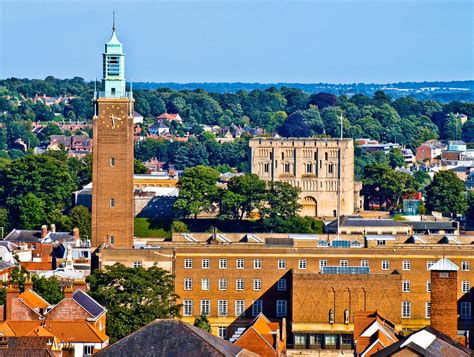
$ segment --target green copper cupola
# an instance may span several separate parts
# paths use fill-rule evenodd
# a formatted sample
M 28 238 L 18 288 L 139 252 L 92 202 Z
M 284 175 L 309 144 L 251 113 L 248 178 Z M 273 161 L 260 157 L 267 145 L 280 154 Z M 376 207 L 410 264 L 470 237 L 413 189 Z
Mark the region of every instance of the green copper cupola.
M 102 88 L 103 92 L 101 96 L 105 97 L 120 98 L 126 96 L 125 75 L 125 56 L 123 52 L 123 46 L 118 39 L 115 30 L 115 21 L 113 22 L 112 35 L 109 41 L 105 45 L 105 51 L 103 54 L 103 73 Z

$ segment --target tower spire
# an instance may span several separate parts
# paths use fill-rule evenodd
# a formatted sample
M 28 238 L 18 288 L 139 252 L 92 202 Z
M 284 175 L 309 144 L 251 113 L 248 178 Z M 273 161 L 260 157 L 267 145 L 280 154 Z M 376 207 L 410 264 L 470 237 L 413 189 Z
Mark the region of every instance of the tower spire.
M 113 25 L 112 30 L 115 31 L 115 11 L 113 11 Z

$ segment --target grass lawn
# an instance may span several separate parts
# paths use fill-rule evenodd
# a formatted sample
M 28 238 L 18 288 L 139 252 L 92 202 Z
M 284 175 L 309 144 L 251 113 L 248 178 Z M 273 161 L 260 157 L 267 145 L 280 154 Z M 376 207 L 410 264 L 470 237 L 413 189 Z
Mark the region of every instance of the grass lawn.
M 135 218 L 135 226 L 134 228 L 135 236 L 139 237 L 150 238 L 162 238 L 171 237 L 170 226 L 171 221 L 154 220 L 146 218 Z

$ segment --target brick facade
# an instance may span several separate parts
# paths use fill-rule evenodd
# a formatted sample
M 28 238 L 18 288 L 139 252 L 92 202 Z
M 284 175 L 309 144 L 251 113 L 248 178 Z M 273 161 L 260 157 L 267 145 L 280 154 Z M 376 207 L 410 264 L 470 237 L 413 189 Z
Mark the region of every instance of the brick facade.
M 456 271 L 442 272 L 444 271 L 431 271 L 431 326 L 437 330 L 447 335 L 456 341 L 458 337 L 457 333 L 458 321 L 457 294 L 457 290 L 458 280 Z

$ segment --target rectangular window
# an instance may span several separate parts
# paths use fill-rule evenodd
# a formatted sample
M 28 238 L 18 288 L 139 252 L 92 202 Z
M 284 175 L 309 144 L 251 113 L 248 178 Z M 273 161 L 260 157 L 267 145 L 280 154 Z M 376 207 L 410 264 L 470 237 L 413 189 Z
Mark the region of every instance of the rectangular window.
M 301 269 L 306 269 L 307 263 L 306 264 L 306 259 L 300 259 L 298 264 L 298 268 Z
M 327 260 L 320 260 L 319 263 L 319 267 L 321 271 L 322 269 L 322 268 L 327 266 Z
M 432 265 L 434 265 L 435 262 L 433 261 L 427 261 L 427 270 L 429 270 L 430 269 Z
M 348 265 L 348 260 L 340 260 L 340 266 L 343 267 L 347 267 Z
M 192 278 L 185 278 L 184 281 L 184 290 L 192 290 Z
M 286 279 L 282 279 L 284 278 L 280 279 L 279 278 L 277 285 L 277 290 L 280 291 L 286 291 Z
M 227 328 L 225 327 L 219 326 L 218 329 L 218 337 L 223 338 L 221 339 L 226 339 L 227 337 Z
M 94 351 L 94 345 L 84 345 L 83 350 L 83 355 L 86 356 L 92 356 Z
M 227 259 L 219 259 L 219 269 L 227 269 Z
M 407 280 L 403 280 L 405 281 L 402 281 L 402 292 L 410 292 L 411 290 L 411 282 Z
M 115 240 L 114 236 L 110 236 L 109 239 L 109 241 L 110 245 L 114 245 L 115 241 Z
M 462 271 L 470 271 L 470 262 L 466 261 L 462 261 L 461 267 L 462 265 Z
M 110 159 L 110 166 L 113 167 L 115 166 L 115 158 L 113 157 L 111 158 Z
M 338 338 L 338 335 L 336 334 L 325 334 L 324 337 L 324 342 L 325 346 L 336 346 Z
M 219 279 L 219 290 L 227 290 L 227 279 Z
M 468 281 L 462 281 L 462 292 L 465 293 L 469 293 L 470 289 L 470 282 Z
M 192 316 L 193 314 L 193 300 L 183 300 L 183 316 Z
M 256 316 L 261 313 L 262 313 L 263 309 L 263 301 L 261 300 L 254 300 L 252 306 L 252 316 Z
M 284 259 L 278 259 L 278 269 L 286 269 L 286 260 Z
M 302 348 L 306 347 L 306 334 L 295 334 L 294 337 L 294 342 L 295 346 L 304 347 Z
M 210 267 L 210 259 L 202 259 L 202 268 L 205 269 L 209 269 Z
M 201 289 L 204 290 L 210 290 L 210 282 L 208 278 L 203 278 L 201 281 Z
M 227 300 L 218 300 L 218 316 L 227 316 L 228 312 L 228 304 Z
M 402 304 L 402 318 L 411 318 L 411 302 L 407 301 L 403 301 Z
M 264 172 L 267 173 L 269 172 L 269 163 L 264 163 Z
M 245 266 L 244 259 L 237 259 L 236 262 L 236 268 L 239 269 L 244 269 Z
M 276 316 L 279 317 L 286 317 L 287 313 L 287 301 L 285 300 L 277 300 L 276 312 Z
M 236 290 L 240 291 L 244 290 L 244 279 L 236 279 Z
M 245 301 L 243 300 L 236 300 L 235 303 L 235 316 L 245 316 Z
M 255 259 L 254 262 L 254 269 L 261 269 L 262 266 L 261 259 Z
M 429 319 L 430 317 L 431 319 L 431 302 L 425 302 L 425 318 Z
M 200 303 L 200 312 L 201 316 L 202 314 L 208 316 L 210 315 L 210 300 L 201 300 Z
M 184 259 L 184 268 L 187 269 L 191 269 L 192 267 L 192 259 Z
M 427 292 L 431 292 L 431 281 L 426 281 L 426 290 Z
M 404 260 L 402 263 L 402 269 L 405 270 L 411 270 L 411 261 L 407 260 Z
M 261 279 L 254 279 L 253 282 L 253 290 L 257 291 L 261 290 Z
M 369 267 L 369 261 L 367 260 L 361 260 L 361 267 Z
M 469 302 L 461 302 L 460 305 L 460 318 L 463 320 L 467 320 L 471 319 L 471 303 Z
M 109 206 L 112 208 L 115 207 L 115 200 L 114 198 L 110 198 L 109 202 Z
M 382 263 L 382 270 L 389 270 L 390 268 L 390 262 L 387 260 L 383 260 Z
M 142 263 L 139 261 L 135 261 L 132 263 L 132 267 L 134 268 L 138 268 L 142 266 Z
M 386 240 L 377 240 L 377 245 L 380 246 L 385 246 L 386 244 Z

